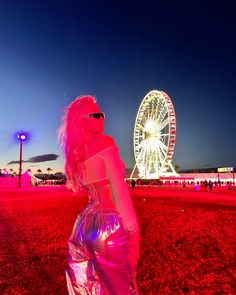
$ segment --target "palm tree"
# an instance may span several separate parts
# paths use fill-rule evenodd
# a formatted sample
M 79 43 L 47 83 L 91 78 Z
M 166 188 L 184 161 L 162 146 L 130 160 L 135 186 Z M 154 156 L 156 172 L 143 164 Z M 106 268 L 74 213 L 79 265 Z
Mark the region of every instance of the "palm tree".
M 42 171 L 43 170 L 39 169 L 38 168 L 37 173 L 42 173 Z
M 9 171 L 12 176 L 14 172 L 14 171 L 11 167 L 9 170 Z
M 48 173 L 48 174 L 53 170 L 51 168 L 47 168 L 46 170 Z

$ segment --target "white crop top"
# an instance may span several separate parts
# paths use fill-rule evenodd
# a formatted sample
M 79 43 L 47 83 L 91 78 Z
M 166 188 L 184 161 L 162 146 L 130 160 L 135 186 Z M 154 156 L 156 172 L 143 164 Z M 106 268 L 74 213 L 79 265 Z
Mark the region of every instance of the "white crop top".
M 86 160 L 84 162 L 84 173 L 82 182 L 85 186 L 89 184 L 101 181 L 108 178 L 106 167 L 104 161 L 104 155 L 109 153 L 111 156 L 111 152 L 113 154 L 118 154 L 118 148 L 115 146 L 111 146 L 95 154 Z M 115 165 L 118 170 L 120 170 L 124 176 L 125 166 L 123 162 L 119 157 L 119 160 L 116 156 L 116 163 L 114 162 Z
M 137 231 L 139 228 L 137 217 L 134 209 L 132 200 L 126 184 L 124 181 L 124 176 L 125 166 L 122 160 L 120 159 L 118 149 L 116 146 L 110 146 L 92 156 L 84 162 L 84 171 L 83 176 L 82 183 L 85 187 L 97 183 L 103 183 L 103 179 L 105 183 L 110 185 L 112 196 L 111 196 L 114 203 L 116 209 L 120 214 L 123 219 L 124 223 L 126 227 L 129 231 Z

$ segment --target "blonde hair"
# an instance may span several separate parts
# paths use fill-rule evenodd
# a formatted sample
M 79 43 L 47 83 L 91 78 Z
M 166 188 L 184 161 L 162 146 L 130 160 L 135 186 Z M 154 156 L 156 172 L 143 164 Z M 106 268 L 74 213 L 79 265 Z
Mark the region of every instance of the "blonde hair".
M 85 113 L 85 110 L 87 106 L 91 105 L 91 103 L 96 103 L 96 99 L 92 96 L 88 95 L 78 97 L 65 109 L 65 113 L 62 119 L 61 125 L 58 131 L 58 139 L 61 140 L 61 147 L 63 148 L 65 156 L 65 171 L 67 179 L 67 187 L 75 192 L 76 192 L 82 189 L 82 185 L 80 181 L 83 173 L 83 162 L 84 160 L 85 148 L 83 122 L 82 118 Z

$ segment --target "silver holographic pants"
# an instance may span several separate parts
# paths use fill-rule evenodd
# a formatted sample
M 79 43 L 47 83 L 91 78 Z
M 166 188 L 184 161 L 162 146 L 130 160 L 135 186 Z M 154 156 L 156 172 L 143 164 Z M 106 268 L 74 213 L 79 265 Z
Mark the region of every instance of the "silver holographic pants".
M 69 295 L 123 295 L 138 294 L 134 277 L 133 279 L 131 267 L 128 261 L 129 245 L 130 234 L 124 228 L 121 216 L 114 210 L 107 210 L 103 211 L 89 205 L 76 220 L 69 242 L 69 263 L 66 272 L 67 286 Z

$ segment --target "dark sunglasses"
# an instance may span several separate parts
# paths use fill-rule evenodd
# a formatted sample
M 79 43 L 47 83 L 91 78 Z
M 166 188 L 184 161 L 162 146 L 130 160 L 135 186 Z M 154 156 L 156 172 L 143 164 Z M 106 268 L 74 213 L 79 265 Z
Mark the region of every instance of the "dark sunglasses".
M 98 112 L 100 113 L 91 113 L 87 115 L 88 117 L 97 119 L 104 118 L 105 118 L 105 114 L 102 112 Z

